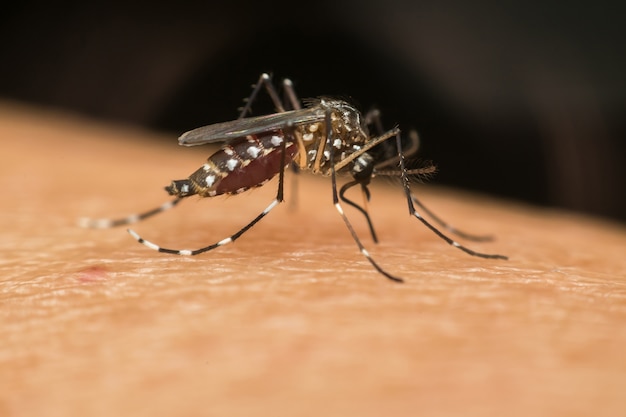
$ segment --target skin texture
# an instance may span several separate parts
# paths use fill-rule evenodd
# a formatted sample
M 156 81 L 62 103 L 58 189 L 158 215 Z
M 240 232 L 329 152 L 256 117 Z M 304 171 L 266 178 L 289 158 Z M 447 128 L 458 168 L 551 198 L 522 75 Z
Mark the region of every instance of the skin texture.
M 179 148 L 173 136 L 168 144 L 148 132 L 110 126 L 4 103 L 0 105 L 1 165 L 0 350 L 0 416 L 335 415 L 495 415 L 606 416 L 624 413 L 623 388 L 626 384 L 626 259 L 626 231 L 622 225 L 416 184 L 413 189 L 426 205 L 450 222 L 470 232 L 495 234 L 496 242 L 467 244 L 474 249 L 511 256 L 509 261 L 476 259 L 446 244 L 408 215 L 401 189 L 376 182 L 369 208 L 381 242 L 374 246 L 361 215 L 345 207 L 366 247 L 381 265 L 407 281 L 398 285 L 377 274 L 357 249 L 331 202 L 330 179 L 299 175 L 296 199 L 290 174 L 285 185 L 286 200 L 238 241 L 192 259 L 160 254 L 136 243 L 123 229 L 89 230 L 75 226 L 79 216 L 117 217 L 158 206 L 168 199 L 162 187 L 195 171 L 210 153 L 209 147 Z M 173 210 L 132 227 L 142 236 L 169 248 L 196 248 L 228 237 L 261 211 L 275 195 L 276 181 L 239 196 L 185 201 Z

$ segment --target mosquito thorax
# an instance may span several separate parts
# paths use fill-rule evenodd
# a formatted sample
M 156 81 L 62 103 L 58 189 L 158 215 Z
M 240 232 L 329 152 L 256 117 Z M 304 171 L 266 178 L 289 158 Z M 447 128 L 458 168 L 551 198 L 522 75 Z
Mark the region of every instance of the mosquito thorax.
M 325 122 L 319 122 L 302 125 L 297 132 L 301 135 L 303 145 L 299 150 L 301 156 L 296 160 L 301 169 L 310 170 L 314 174 L 330 175 L 330 165 L 331 155 L 335 165 L 354 152 L 359 152 L 369 139 L 367 128 L 364 124 L 362 115 L 353 105 L 341 100 L 322 98 L 315 105 L 328 112 L 330 119 L 329 127 Z M 331 131 L 330 142 L 328 140 L 327 130 L 330 126 Z

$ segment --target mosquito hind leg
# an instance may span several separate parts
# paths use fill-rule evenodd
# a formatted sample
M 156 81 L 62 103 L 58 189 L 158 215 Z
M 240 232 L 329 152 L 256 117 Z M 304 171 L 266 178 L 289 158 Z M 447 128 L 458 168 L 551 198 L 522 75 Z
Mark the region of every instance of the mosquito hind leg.
M 270 75 L 266 73 L 262 73 L 257 82 L 253 85 L 253 89 L 249 97 L 243 100 L 245 104 L 238 118 L 241 119 L 251 112 L 251 107 L 263 87 L 266 91 L 275 107 L 277 112 L 285 112 L 287 103 L 292 109 L 300 109 L 301 105 L 293 87 L 293 84 L 290 79 L 283 79 L 283 89 L 286 96 L 285 101 L 281 101 L 278 93 L 273 83 Z
M 302 108 L 301 103 L 296 93 L 291 80 L 286 77 L 283 81 L 283 90 L 285 97 L 284 104 L 289 103 L 293 110 L 298 110 Z
M 291 109 L 298 110 L 302 108 L 301 103 L 296 93 L 291 80 L 286 77 L 283 81 L 283 92 L 285 96 L 282 102 L 269 74 L 263 72 L 258 80 L 253 86 L 253 90 L 251 94 L 248 98 L 244 99 L 245 105 L 242 109 L 238 119 L 244 118 L 251 110 L 252 104 L 257 97 L 261 89 L 265 88 L 275 107 L 278 112 L 285 112 L 288 105 Z M 297 205 L 298 187 L 297 175 L 293 175 L 291 181 L 291 195 L 294 196 L 289 204 L 290 209 L 295 210 Z M 295 163 L 291 163 L 291 170 L 294 174 L 298 174 L 300 170 L 299 166 Z
M 84 218 L 80 218 L 78 222 L 80 227 L 87 228 L 103 229 L 136 223 L 145 219 L 174 208 L 183 198 L 178 198 L 167 202 L 158 207 L 142 213 L 134 214 L 122 218 L 114 219 L 104 218 L 98 219 Z
M 140 243 L 158 252 L 177 255 L 192 256 L 207 252 L 216 248 L 233 242 L 255 225 L 273 209 L 284 200 L 283 192 L 284 182 L 284 174 L 286 162 L 286 146 L 287 138 L 281 142 L 281 168 L 279 171 L 279 177 L 277 193 L 275 198 L 264 210 L 251 221 L 235 233 L 230 236 L 215 243 L 196 249 L 175 249 L 165 248 L 143 238 L 132 229 L 128 229 L 129 234 Z

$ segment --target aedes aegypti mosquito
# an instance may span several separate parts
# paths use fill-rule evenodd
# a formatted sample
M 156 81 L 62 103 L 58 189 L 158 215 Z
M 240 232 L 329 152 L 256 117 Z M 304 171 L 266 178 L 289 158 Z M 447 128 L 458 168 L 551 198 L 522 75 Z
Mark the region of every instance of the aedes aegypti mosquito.
M 132 229 L 127 230 L 137 241 L 156 251 L 178 255 L 197 255 L 235 241 L 264 217 L 283 200 L 285 167 L 291 165 L 297 170 L 302 170 L 330 177 L 333 203 L 361 252 L 376 270 L 390 280 L 402 282 L 401 278 L 392 275 L 378 265 L 364 246 L 344 212 L 341 201 L 355 208 L 366 217 L 374 243 L 377 239 L 368 211 L 344 195 L 348 189 L 359 185 L 367 201 L 371 195 L 368 186 L 374 176 L 395 176 L 400 178 L 410 213 L 447 243 L 473 256 L 495 259 L 507 259 L 506 256 L 476 252 L 451 239 L 416 212 L 416 205 L 443 228 L 464 238 L 476 241 L 490 240 L 489 236 L 474 236 L 457 230 L 433 214 L 411 193 L 409 177 L 429 174 L 435 171 L 433 165 L 410 170 L 405 167 L 405 158 L 415 153 L 418 147 L 417 135 L 413 135 L 409 149 L 403 149 L 399 127 L 383 132 L 378 111 L 372 111 L 363 116 L 354 106 L 345 101 L 328 98 L 309 100 L 302 106 L 289 79 L 282 81 L 286 100 L 282 101 L 269 75 L 262 73 L 237 120 L 205 126 L 184 133 L 179 139 L 179 144 L 189 146 L 223 142 L 221 148 L 207 159 L 206 163 L 186 179 L 174 181 L 164 189 L 176 198 L 152 210 L 119 219 L 82 219 L 81 224 L 86 227 L 105 228 L 134 223 L 172 208 L 184 198 L 194 195 L 209 197 L 225 194 L 239 194 L 251 188 L 264 185 L 277 174 L 279 175 L 276 197 L 260 214 L 234 234 L 213 244 L 194 250 L 164 248 L 142 238 Z M 247 118 L 254 100 L 264 87 L 277 111 L 273 114 Z M 381 156 L 373 148 L 395 137 L 395 149 L 391 155 Z M 337 190 L 337 173 L 349 172 L 353 179 Z M 377 129 L 377 136 L 370 135 L 369 128 Z

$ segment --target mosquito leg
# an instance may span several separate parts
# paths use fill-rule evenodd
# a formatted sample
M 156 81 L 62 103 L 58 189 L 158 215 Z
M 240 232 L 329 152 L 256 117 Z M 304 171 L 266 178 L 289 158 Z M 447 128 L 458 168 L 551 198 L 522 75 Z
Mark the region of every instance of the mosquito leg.
M 294 110 L 298 110 L 302 108 L 300 101 L 294 89 L 292 81 L 286 78 L 283 81 L 283 90 L 286 97 L 282 103 L 277 91 L 272 82 L 269 74 L 263 72 L 256 84 L 253 85 L 253 90 L 251 94 L 248 98 L 244 99 L 245 105 L 242 109 L 238 119 L 244 118 L 251 110 L 252 104 L 263 87 L 265 88 L 278 112 L 284 112 L 288 105 Z M 297 175 L 292 176 L 291 184 L 293 198 L 290 207 L 295 210 L 298 192 L 298 186 Z M 291 169 L 294 174 L 299 174 L 299 168 L 295 163 L 291 163 Z
M 402 152 L 403 152 L 405 158 L 414 156 L 418 152 L 420 143 L 418 133 L 414 130 L 410 130 L 408 136 L 409 141 L 405 145 Z M 394 149 L 394 155 L 386 158 L 380 162 L 375 165 L 375 169 L 379 170 L 382 168 L 387 167 L 393 165 L 397 166 L 399 159 L 397 153 Z
M 212 250 L 216 248 L 233 242 L 250 229 L 280 203 L 284 200 L 283 194 L 284 176 L 286 161 L 286 147 L 287 137 L 281 142 L 281 168 L 279 172 L 279 177 L 277 193 L 274 199 L 262 212 L 246 225 L 234 234 L 213 244 L 197 249 L 174 249 L 164 248 L 150 241 L 146 240 L 139 235 L 132 229 L 128 229 L 129 234 L 140 243 L 150 248 L 159 252 L 177 255 L 192 256 L 197 255 Z M 288 127 L 292 130 L 294 128 Z
M 404 282 L 404 280 L 394 276 L 385 271 L 383 268 L 378 265 L 363 245 L 346 215 L 340 203 L 337 188 L 336 173 L 334 161 L 334 146 L 331 146 L 330 162 L 331 166 L 331 179 L 333 203 L 340 216 L 341 216 L 352 237 L 359 248 L 360 251 L 377 271 L 389 279 L 395 282 Z M 330 116 L 330 112 L 327 112 L 326 117 L 326 125 L 331 126 Z M 331 137 L 331 133 L 332 129 L 327 128 L 328 135 L 327 142 L 332 144 Z
M 449 244 L 465 252 L 470 255 L 483 258 L 496 259 L 509 259 L 506 256 L 497 254 L 487 254 L 474 251 L 464 246 L 447 236 L 426 220 L 416 211 L 414 204 L 414 198 L 411 193 L 409 185 L 409 180 L 406 171 L 402 149 L 401 139 L 398 134 L 396 137 L 396 143 L 400 165 L 402 184 L 407 200 L 408 207 L 410 215 L 415 217 L 438 236 Z M 419 207 L 424 208 L 421 204 L 418 204 Z
M 458 229 L 451 224 L 447 223 L 437 216 L 430 210 L 421 203 L 415 196 L 416 195 L 411 194 L 411 199 L 415 205 L 416 205 L 425 213 L 437 223 L 442 227 L 448 231 L 464 239 L 479 242 L 493 241 L 493 236 L 489 235 L 476 235 L 464 232 Z
M 298 204 L 299 186 L 298 175 L 300 172 L 300 168 L 294 161 L 290 165 L 291 172 L 296 175 L 292 175 L 290 180 L 291 186 L 291 190 L 290 194 L 292 197 L 288 204 L 290 210 L 295 210 Z M 283 90 L 285 97 L 284 103 L 285 107 L 289 104 L 293 110 L 298 110 L 302 108 L 301 103 L 296 93 L 291 80 L 286 78 L 283 81 Z
M 460 230 L 446 222 L 436 215 L 422 203 L 417 198 L 414 194 L 410 194 L 414 204 L 418 206 L 428 216 L 436 223 L 448 231 L 464 239 L 479 242 L 493 241 L 493 237 L 489 235 L 477 235 L 468 233 Z M 422 168 L 420 168 L 405 170 L 406 175 L 413 175 L 426 177 L 436 171 L 435 165 L 429 165 Z M 397 169 L 389 170 L 375 170 L 374 174 L 378 176 L 391 176 L 402 177 L 402 170 Z
M 285 109 L 273 84 L 270 75 L 266 73 L 262 73 L 259 79 L 256 84 L 253 85 L 253 91 L 247 99 L 244 99 L 245 104 L 241 111 L 238 119 L 244 118 L 251 110 L 252 104 L 263 87 L 265 88 L 273 103 L 276 108 L 277 112 L 284 112 Z
M 158 207 L 148 211 L 141 213 L 130 215 L 126 217 L 117 219 L 109 219 L 105 218 L 101 219 L 80 218 L 78 222 L 80 227 L 101 229 L 117 227 L 118 226 L 132 224 L 153 216 L 160 213 L 171 209 L 177 205 L 183 198 L 178 198 L 165 203 Z
M 294 89 L 293 84 L 291 80 L 287 78 L 283 80 L 283 87 L 284 93 L 286 97 L 285 103 L 289 103 L 292 109 L 297 110 L 301 109 L 301 103 Z
M 345 197 L 345 192 L 350 188 L 360 183 L 356 181 L 352 181 L 343 185 L 339 192 L 339 196 L 342 201 L 360 211 L 365 217 L 367 221 L 370 231 L 374 243 L 378 243 L 378 239 L 373 226 L 371 219 L 367 210 Z M 369 202 L 370 195 L 369 191 L 367 187 L 363 186 L 363 191 L 366 195 L 366 198 Z
M 388 273 L 377 264 L 363 245 L 344 212 L 343 208 L 339 202 L 337 191 L 336 178 L 334 167 L 331 170 L 331 176 L 333 199 L 333 204 L 340 215 L 358 247 L 360 251 L 377 271 L 389 279 L 396 282 L 404 282 L 404 280 Z
M 375 108 L 370 110 L 365 114 L 364 119 L 366 125 L 373 128 L 377 136 L 381 136 L 385 131 L 382 122 L 380 110 Z M 405 143 L 405 147 L 403 150 L 405 157 L 411 157 L 416 154 L 419 149 L 419 143 L 420 145 L 419 137 L 416 130 L 409 130 L 408 139 L 408 143 Z M 383 159 L 383 160 L 375 165 L 375 169 L 381 168 L 395 164 L 398 162 L 398 156 L 394 149 L 393 155 Z

